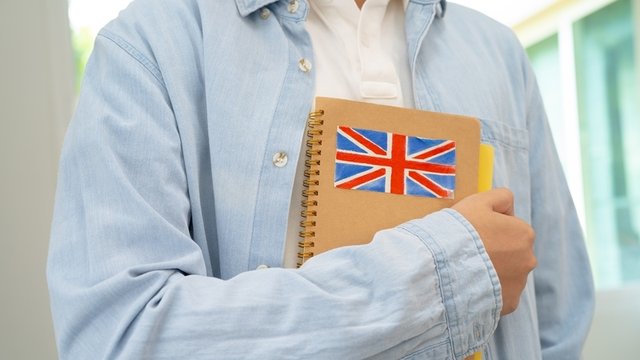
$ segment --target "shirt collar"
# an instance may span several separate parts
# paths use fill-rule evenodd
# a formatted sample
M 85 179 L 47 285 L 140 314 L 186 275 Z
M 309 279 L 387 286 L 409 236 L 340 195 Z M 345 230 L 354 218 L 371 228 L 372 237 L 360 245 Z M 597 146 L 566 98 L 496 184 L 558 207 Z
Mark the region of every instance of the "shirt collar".
M 240 15 L 244 17 L 268 5 L 278 1 L 279 0 L 236 0 L 236 4 Z
M 246 16 L 261 8 L 278 1 L 279 0 L 236 0 L 237 7 L 241 16 L 245 17 Z M 440 4 L 441 10 L 439 17 L 443 17 L 446 10 L 447 0 L 440 0 Z M 410 0 L 403 0 L 405 8 Z M 347 1 L 345 0 L 339 0 L 342 1 Z
M 439 2 L 439 5 L 436 16 L 440 18 L 444 17 L 444 15 L 446 11 L 447 4 L 447 0 L 435 0 L 437 1 L 429 0 L 403 0 L 404 6 L 406 10 L 407 7 L 409 2 L 413 2 L 423 4 L 434 3 Z

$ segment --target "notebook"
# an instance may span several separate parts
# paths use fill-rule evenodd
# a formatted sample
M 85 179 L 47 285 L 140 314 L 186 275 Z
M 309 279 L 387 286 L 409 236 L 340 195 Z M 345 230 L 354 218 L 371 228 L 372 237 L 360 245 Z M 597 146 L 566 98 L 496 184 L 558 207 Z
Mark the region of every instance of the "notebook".
M 298 259 L 299 266 L 311 257 L 337 247 L 368 243 L 376 232 L 451 206 L 462 198 L 491 186 L 492 149 L 489 145 L 480 145 L 480 122 L 477 118 L 322 97 L 317 97 L 314 111 L 308 115 L 306 162 Z
M 307 142 L 301 226 L 298 259 L 298 267 L 314 255 L 342 246 L 364 244 L 370 241 L 376 232 L 451 206 L 468 195 L 491 189 L 493 172 L 493 147 L 480 143 L 480 122 L 477 118 L 330 98 L 317 97 L 314 111 L 309 114 L 307 128 Z M 482 360 L 482 352 L 476 352 L 465 360 Z

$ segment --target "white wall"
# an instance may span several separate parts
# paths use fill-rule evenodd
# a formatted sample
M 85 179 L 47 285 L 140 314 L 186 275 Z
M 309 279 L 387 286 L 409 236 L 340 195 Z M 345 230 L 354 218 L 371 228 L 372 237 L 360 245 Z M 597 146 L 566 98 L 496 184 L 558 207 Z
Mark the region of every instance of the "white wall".
M 584 360 L 617 359 L 640 359 L 640 284 L 631 284 L 624 287 L 615 289 L 598 291 L 596 298 L 596 309 L 592 327 L 584 349 Z
M 0 359 L 53 359 L 57 358 L 49 308 L 45 274 L 45 267 L 50 223 L 55 186 L 57 162 L 62 136 L 70 115 L 73 98 L 72 56 L 67 17 L 67 5 L 65 0 L 1 0 L 0 5 L 0 290 Z

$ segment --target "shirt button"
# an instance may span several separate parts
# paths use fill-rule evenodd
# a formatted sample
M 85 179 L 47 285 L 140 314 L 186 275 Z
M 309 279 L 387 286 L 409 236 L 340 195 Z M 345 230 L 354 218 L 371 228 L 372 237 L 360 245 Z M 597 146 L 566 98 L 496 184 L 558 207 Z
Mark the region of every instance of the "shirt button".
M 262 8 L 259 15 L 261 19 L 265 20 L 269 17 L 271 13 L 269 9 L 267 8 Z
M 268 265 L 262 264 L 260 266 L 259 264 L 256 268 L 256 270 L 261 270 L 268 269 L 269 267 Z
M 300 59 L 298 64 L 300 70 L 306 73 L 310 72 L 312 68 L 312 66 L 311 62 L 304 58 Z
M 294 13 L 297 12 L 298 8 L 299 8 L 299 4 L 298 0 L 291 0 L 289 3 L 287 8 L 290 13 Z
M 272 159 L 273 164 L 277 167 L 280 168 L 285 167 L 288 161 L 288 157 L 287 153 L 283 152 L 278 152 L 276 153 L 275 153 Z

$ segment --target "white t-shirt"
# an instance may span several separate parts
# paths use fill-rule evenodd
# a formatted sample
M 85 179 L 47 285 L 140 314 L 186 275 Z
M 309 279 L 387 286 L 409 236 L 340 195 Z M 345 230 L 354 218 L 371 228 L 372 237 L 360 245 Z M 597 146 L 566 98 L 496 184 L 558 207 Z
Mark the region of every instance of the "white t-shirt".
M 316 73 L 316 95 L 370 102 L 386 105 L 408 107 L 413 107 L 413 95 L 409 62 L 407 54 L 404 24 L 404 12 L 407 0 L 366 0 L 361 10 L 352 0 L 310 0 L 310 10 L 306 24 L 313 45 L 315 58 L 313 68 Z M 285 267 L 296 267 L 301 216 L 299 205 L 302 199 L 302 182 L 305 156 L 303 151 L 298 162 L 296 180 L 294 184 L 288 224 L 284 263 Z

